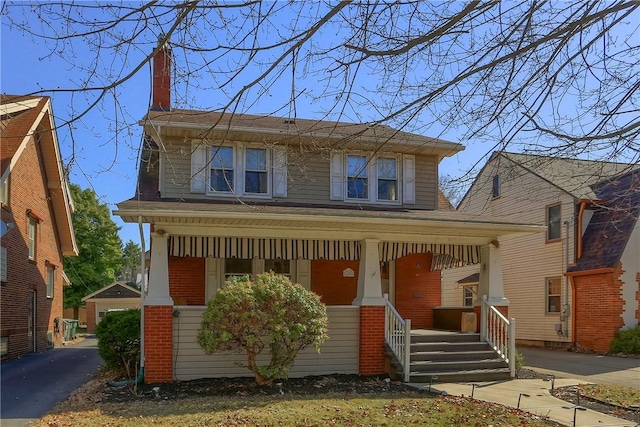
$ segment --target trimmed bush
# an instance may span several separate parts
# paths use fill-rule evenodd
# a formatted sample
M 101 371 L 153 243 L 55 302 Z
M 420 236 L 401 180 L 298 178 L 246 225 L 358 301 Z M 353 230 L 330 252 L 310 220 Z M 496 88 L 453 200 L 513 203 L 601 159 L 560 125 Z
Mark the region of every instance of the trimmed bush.
M 619 332 L 617 337 L 610 343 L 610 351 L 613 353 L 640 355 L 640 325 L 632 329 L 624 330 Z
M 297 284 L 293 284 L 287 277 L 269 272 L 257 276 L 253 281 L 247 277 L 232 279 L 209 301 L 196 340 L 207 354 L 224 351 L 244 351 L 247 356 L 247 364 L 243 366 L 252 371 L 258 384 L 267 384 L 278 378 L 287 378 L 289 370 L 292 366 L 299 351 L 312 344 L 319 353 L 320 345 L 328 338 L 326 309 L 319 296 Z M 258 365 L 257 356 L 267 348 L 271 357 L 268 365 Z
M 105 313 L 102 319 L 97 325 L 95 331 L 98 342 L 98 347 L 99 353 L 104 361 L 107 368 L 117 370 L 131 378 L 136 375 L 134 369 L 137 365 L 140 359 L 140 341 L 141 333 L 140 329 L 141 313 L 139 309 L 131 309 L 122 311 L 114 311 Z

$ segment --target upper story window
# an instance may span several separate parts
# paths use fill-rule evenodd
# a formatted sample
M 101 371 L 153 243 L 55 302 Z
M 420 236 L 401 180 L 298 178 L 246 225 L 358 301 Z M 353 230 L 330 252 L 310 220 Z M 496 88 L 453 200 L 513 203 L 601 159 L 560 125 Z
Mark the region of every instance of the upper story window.
M 197 140 L 192 142 L 191 163 L 191 179 L 190 188 L 192 193 L 203 193 L 214 196 L 257 197 L 287 197 L 287 157 L 285 147 L 272 147 L 266 148 L 238 143 L 215 146 L 208 146 L 205 141 Z
M 561 236 L 561 204 L 546 206 L 547 239 L 547 241 L 551 241 L 560 240 Z
M 500 176 L 498 175 L 494 175 L 492 185 L 492 198 L 496 198 L 500 197 Z
M 331 159 L 331 185 L 330 196 L 331 200 L 357 201 L 363 203 L 400 204 L 401 201 L 408 204 L 415 203 L 415 157 L 411 155 L 402 156 L 396 155 L 377 155 L 356 153 L 352 154 L 334 153 Z
M 347 199 L 368 199 L 369 197 L 367 173 L 368 163 L 366 156 L 347 155 Z
M 246 193 L 261 194 L 268 194 L 268 172 L 267 149 L 248 148 L 245 153 L 246 157 L 245 168 L 245 179 L 244 181 Z
M 377 161 L 377 170 L 378 190 L 377 195 L 379 200 L 390 201 L 394 201 L 398 200 L 397 158 L 380 157 Z
M 211 150 L 210 173 L 210 191 L 227 192 L 233 192 L 234 188 L 234 151 L 232 147 L 223 146 L 214 148 Z

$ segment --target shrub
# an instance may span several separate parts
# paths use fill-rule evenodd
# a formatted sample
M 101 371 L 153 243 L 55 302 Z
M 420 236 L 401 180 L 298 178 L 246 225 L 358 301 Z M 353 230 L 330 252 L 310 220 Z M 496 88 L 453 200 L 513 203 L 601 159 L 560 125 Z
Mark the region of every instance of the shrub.
M 610 346 L 610 350 L 612 353 L 633 354 L 640 354 L 640 326 L 636 326 L 635 328 L 626 330 L 620 331 L 615 339 L 611 342 Z
M 293 284 L 287 277 L 270 273 L 264 273 L 252 280 L 247 277 L 231 279 L 208 303 L 197 337 L 198 343 L 207 354 L 222 351 L 245 351 L 247 358 L 246 368 L 252 371 L 258 384 L 267 384 L 278 378 L 287 378 L 289 370 L 293 365 L 299 350 L 312 344 L 319 353 L 320 345 L 328 338 L 326 309 L 319 296 L 297 284 Z M 257 357 L 266 347 L 270 352 L 270 360 L 268 365 L 258 365 Z
M 98 347 L 99 353 L 108 369 L 114 369 L 126 374 L 128 377 L 132 377 L 132 368 L 135 368 L 140 358 L 140 324 L 141 314 L 139 309 L 129 309 L 131 310 L 106 312 L 103 317 L 96 327 L 95 332 L 98 342 Z

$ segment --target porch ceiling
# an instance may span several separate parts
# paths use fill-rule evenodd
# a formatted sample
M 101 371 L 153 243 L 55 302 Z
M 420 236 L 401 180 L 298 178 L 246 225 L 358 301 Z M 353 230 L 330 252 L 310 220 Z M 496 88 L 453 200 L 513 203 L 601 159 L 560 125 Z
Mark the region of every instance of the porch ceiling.
M 121 216 L 125 222 L 141 222 L 154 224 L 156 229 L 163 229 L 171 234 L 202 236 L 274 238 L 333 239 L 351 240 L 378 239 L 382 241 L 442 244 L 466 244 L 477 245 L 489 243 L 500 236 L 544 231 L 545 227 L 540 225 L 520 223 L 507 220 L 448 211 L 384 210 L 365 210 L 318 207 L 298 207 L 262 205 L 167 202 L 150 202 L 130 200 L 119 204 L 114 214 Z

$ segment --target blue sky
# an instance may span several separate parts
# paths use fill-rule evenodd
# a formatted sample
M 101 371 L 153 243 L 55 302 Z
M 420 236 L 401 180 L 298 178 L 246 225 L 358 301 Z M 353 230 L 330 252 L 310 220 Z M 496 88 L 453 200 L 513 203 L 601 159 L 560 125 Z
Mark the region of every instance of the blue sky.
M 93 188 L 102 203 L 107 203 L 111 210 L 116 209 L 116 204 L 133 196 L 135 188 L 141 132 L 141 127 L 135 125 L 122 129 L 122 122 L 135 123 L 144 116 L 148 107 L 151 89 L 150 68 L 144 67 L 113 94 L 109 93 L 104 102 L 71 125 L 65 124 L 70 115 L 77 115 L 80 110 L 72 110 L 86 104 L 92 100 L 81 99 L 82 94 L 71 95 L 65 92 L 45 92 L 52 100 L 61 150 L 65 164 L 71 164 L 70 181 L 84 188 Z M 78 70 L 74 68 L 96 57 L 96 53 L 86 46 L 73 44 L 73 52 L 60 56 L 55 53 L 61 46 L 53 42 L 37 41 L 17 30 L 2 24 L 0 36 L 0 89 L 3 93 L 19 95 L 41 90 L 75 88 L 79 85 Z M 443 161 L 441 165 L 441 174 L 459 175 L 485 153 L 477 149 Z M 116 215 L 112 219 L 121 227 L 120 236 L 124 242 L 131 240 L 140 243 L 140 238 L 137 224 L 125 224 Z M 307 118 L 319 118 L 318 106 L 299 102 L 297 116 Z M 151 51 L 152 46 L 138 47 L 132 54 L 131 64 Z M 211 108 L 206 97 L 191 103 L 196 108 Z M 108 63 L 109 56 L 105 55 L 97 66 L 114 69 L 114 63 Z M 454 132 L 438 136 L 443 139 L 458 141 Z M 271 91 L 272 96 L 280 90 L 288 90 L 285 83 Z M 271 107 L 264 102 L 258 107 L 267 112 Z M 182 53 L 174 49 L 174 55 L 179 58 Z M 73 57 L 76 61 L 71 63 L 64 57 Z M 112 102 L 114 95 L 118 101 L 117 106 Z M 280 115 L 286 116 L 287 111 L 278 111 Z

